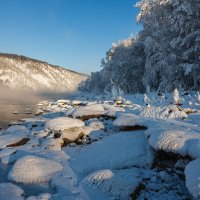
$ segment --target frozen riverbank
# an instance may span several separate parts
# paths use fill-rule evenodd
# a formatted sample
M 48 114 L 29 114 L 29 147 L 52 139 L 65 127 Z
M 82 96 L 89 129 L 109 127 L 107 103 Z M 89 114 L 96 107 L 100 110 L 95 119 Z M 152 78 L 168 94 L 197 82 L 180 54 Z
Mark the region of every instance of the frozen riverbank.
M 13 126 L 6 130 L 1 132 L 0 139 L 0 154 L 1 164 L 4 169 L 0 186 L 0 197 L 6 197 L 5 191 L 1 190 L 4 186 L 5 182 L 15 184 L 8 187 L 13 191 L 11 199 L 41 199 L 45 200 L 50 199 L 60 200 L 69 199 L 133 199 L 193 199 L 192 195 L 197 199 L 200 190 L 198 183 L 198 175 L 190 171 L 197 166 L 199 162 L 189 163 L 200 157 L 199 139 L 200 135 L 200 108 L 194 93 L 181 96 L 182 102 L 181 106 L 172 105 L 172 98 L 170 94 L 159 96 L 152 92 L 148 96 L 148 106 L 142 95 L 133 95 L 111 99 L 98 98 L 98 100 L 77 96 L 76 100 L 62 99 L 55 101 L 43 101 L 36 104 L 41 113 L 36 117 L 21 120 L 19 125 Z M 34 184 L 34 190 L 31 194 L 28 188 L 30 184 Z M 20 192 L 16 190 L 15 185 L 21 188 Z M 187 165 L 186 180 L 184 170 Z

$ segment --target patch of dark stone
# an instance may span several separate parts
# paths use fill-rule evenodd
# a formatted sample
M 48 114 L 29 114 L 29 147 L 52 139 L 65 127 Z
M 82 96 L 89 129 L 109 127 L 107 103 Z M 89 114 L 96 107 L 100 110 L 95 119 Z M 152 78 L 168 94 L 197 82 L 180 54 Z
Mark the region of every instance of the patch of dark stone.
M 115 120 L 116 118 L 117 117 L 113 117 L 105 115 L 86 115 L 88 116 L 76 117 L 79 119 L 83 121 L 84 121 L 95 118 L 100 119 L 107 120 L 112 119 L 110 120 Z
M 103 117 L 103 115 L 85 115 L 87 116 L 77 117 L 77 118 L 83 121 L 85 121 L 93 118 L 97 118 L 100 119 L 98 118 Z
M 160 150 L 158 151 L 156 151 L 156 157 L 154 163 L 153 168 L 157 167 L 162 169 L 162 168 L 166 169 L 164 168 L 175 168 L 180 169 L 183 167 L 176 165 L 177 162 L 181 160 L 185 161 L 186 166 L 188 162 L 189 163 L 192 159 L 188 156 L 185 156 L 185 157 L 175 153 L 167 152 Z
M 130 126 L 120 127 L 120 130 L 125 131 L 134 131 L 141 130 L 145 130 L 148 128 L 144 126 L 134 125 L 136 126 Z
M 139 184 L 134 191 L 130 196 L 132 200 L 136 200 L 141 190 L 145 190 L 145 185 L 143 183 L 139 183 Z
M 178 173 L 183 174 L 181 171 L 168 168 L 164 169 L 155 168 L 153 169 L 149 169 L 147 173 L 143 173 L 142 176 L 143 178 L 140 184 L 135 188 L 130 196 L 131 200 L 142 199 L 148 200 L 151 199 L 156 199 L 164 194 L 166 195 L 164 198 L 165 200 L 169 193 L 169 198 L 166 199 L 172 199 L 173 196 L 175 200 L 176 199 L 192 200 L 193 199 L 191 195 L 189 193 L 185 185 L 185 180 L 180 177 Z
M 24 145 L 31 139 L 27 138 L 24 138 L 12 144 L 7 145 L 6 147 L 15 147 Z

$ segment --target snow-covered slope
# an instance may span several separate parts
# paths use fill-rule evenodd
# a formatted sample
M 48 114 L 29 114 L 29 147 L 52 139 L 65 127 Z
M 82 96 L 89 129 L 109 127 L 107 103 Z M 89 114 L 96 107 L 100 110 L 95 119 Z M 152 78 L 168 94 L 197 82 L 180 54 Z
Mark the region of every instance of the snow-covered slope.
M 87 76 L 83 74 L 77 73 L 67 69 L 56 66 L 51 65 L 47 63 L 22 56 L 15 55 L 11 54 L 0 54 L 0 88 L 4 87 L 12 89 L 38 90 L 42 91 L 43 90 L 53 90 L 66 92 L 64 91 L 72 91 L 76 90 L 79 84 L 87 78 Z

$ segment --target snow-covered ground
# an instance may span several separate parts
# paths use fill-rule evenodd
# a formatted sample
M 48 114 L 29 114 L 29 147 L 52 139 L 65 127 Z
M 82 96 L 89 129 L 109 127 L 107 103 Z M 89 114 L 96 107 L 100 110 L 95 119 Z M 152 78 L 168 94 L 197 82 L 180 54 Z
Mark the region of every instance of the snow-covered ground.
M 44 101 L 37 104 L 39 112 L 34 118 L 24 119 L 5 130 L 0 130 L 0 199 L 5 200 L 9 199 L 16 200 L 64 200 L 68 199 L 99 200 L 114 199 L 163 199 L 196 199 L 200 198 L 199 174 L 200 162 L 200 103 L 195 92 L 182 94 L 174 99 L 171 94 L 158 95 L 154 92 L 146 95 L 138 94 L 114 98 L 108 96 L 76 95 L 67 100 L 63 99 L 53 102 Z

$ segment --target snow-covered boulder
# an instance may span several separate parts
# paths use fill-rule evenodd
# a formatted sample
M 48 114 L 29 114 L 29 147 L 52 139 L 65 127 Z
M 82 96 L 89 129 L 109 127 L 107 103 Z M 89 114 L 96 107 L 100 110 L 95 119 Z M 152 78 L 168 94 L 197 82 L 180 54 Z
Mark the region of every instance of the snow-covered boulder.
M 59 104 L 70 104 L 70 101 L 65 99 L 60 99 L 59 101 L 58 99 L 56 103 Z
M 147 128 L 145 126 L 144 120 L 141 118 L 133 114 L 125 113 L 127 114 L 123 114 L 118 117 L 113 123 L 113 125 L 119 128 L 120 129 L 125 130 L 129 130 L 133 129 L 134 130 L 136 128 L 143 129 Z
M 77 106 L 81 104 L 82 102 L 78 100 L 73 100 L 71 103 L 72 106 Z
M 149 145 L 146 140 L 143 132 L 129 132 L 122 132 L 112 135 L 101 140 L 93 143 L 91 145 L 83 147 L 70 161 L 71 165 L 75 168 L 75 170 L 81 173 L 89 173 L 95 170 L 104 169 L 122 169 L 131 167 L 135 166 L 140 167 L 151 167 L 154 157 L 152 149 Z
M 48 121 L 48 122 L 45 123 L 45 129 L 49 129 L 54 131 L 59 130 L 63 130 L 76 127 L 80 127 L 84 126 L 84 122 L 78 119 L 75 119 L 67 117 L 60 117 L 53 119 Z
M 54 138 L 56 139 L 52 138 L 48 138 L 44 140 L 41 145 L 44 149 L 51 151 L 56 151 L 61 150 L 61 146 L 62 147 L 64 143 L 63 139 L 59 138 Z
M 107 169 L 94 172 L 86 177 L 83 182 L 84 184 L 100 191 L 104 193 L 108 194 L 112 196 L 116 199 L 129 199 L 131 194 L 138 186 L 141 180 L 139 170 L 136 168 L 130 168 L 132 169 L 114 170 Z
M 183 119 L 187 118 L 187 114 L 181 109 L 175 105 L 169 105 L 171 106 L 157 107 L 154 106 L 146 107 L 140 112 L 140 116 L 145 117 L 157 119 L 165 119 L 163 120 L 170 119 L 174 119 L 179 118 Z
M 195 159 L 197 160 L 192 161 L 186 166 L 185 171 L 186 182 L 186 186 L 191 194 L 192 194 L 193 197 L 197 199 L 200 199 L 200 169 L 199 171 L 200 167 L 200 159 Z
M 92 105 L 82 106 L 75 109 L 73 113 L 72 114 L 73 117 L 76 118 L 81 118 L 85 120 L 92 118 L 100 117 L 100 116 L 104 115 L 104 111 L 105 113 L 103 106 L 100 104 L 94 104 Z
M 0 148 L 3 148 L 8 146 L 12 146 L 16 144 L 21 144 L 21 140 L 23 142 L 25 138 L 27 142 L 27 136 L 29 132 L 24 126 L 18 125 L 16 126 L 12 126 L 7 129 L 5 134 L 1 135 L 0 136 Z
M 8 175 L 8 179 L 12 181 L 23 183 L 31 183 L 48 182 L 51 178 L 53 176 L 57 173 L 63 169 L 63 166 L 58 162 L 51 160 L 35 156 L 25 156 L 16 161 L 14 165 Z
M 114 118 L 118 116 L 116 115 L 120 112 L 123 112 L 125 110 L 123 108 L 114 106 L 115 105 L 111 105 L 105 104 L 104 106 L 103 104 L 105 111 L 105 115 L 109 117 L 113 117 Z
M 85 127 L 80 127 L 72 128 L 64 130 L 60 133 L 62 135 L 59 137 L 63 139 L 65 144 L 67 144 L 71 142 L 75 141 L 81 138 L 82 136 L 87 135 L 95 129 L 89 128 L 91 127 L 83 126 Z
M 11 183 L 1 183 L 0 186 L 0 199 L 3 200 L 24 200 L 24 192 L 20 187 L 15 185 Z
M 156 150 L 162 150 L 166 152 L 170 152 L 179 154 L 183 156 L 189 156 L 193 158 L 200 158 L 200 136 L 198 127 L 197 126 L 196 131 L 190 124 L 175 122 L 160 122 L 158 121 L 154 123 L 153 122 L 145 132 L 146 136 L 148 139 L 149 144 Z
M 96 130 L 103 129 L 105 128 L 104 124 L 100 121 L 97 119 L 93 119 L 89 121 L 88 126 Z

